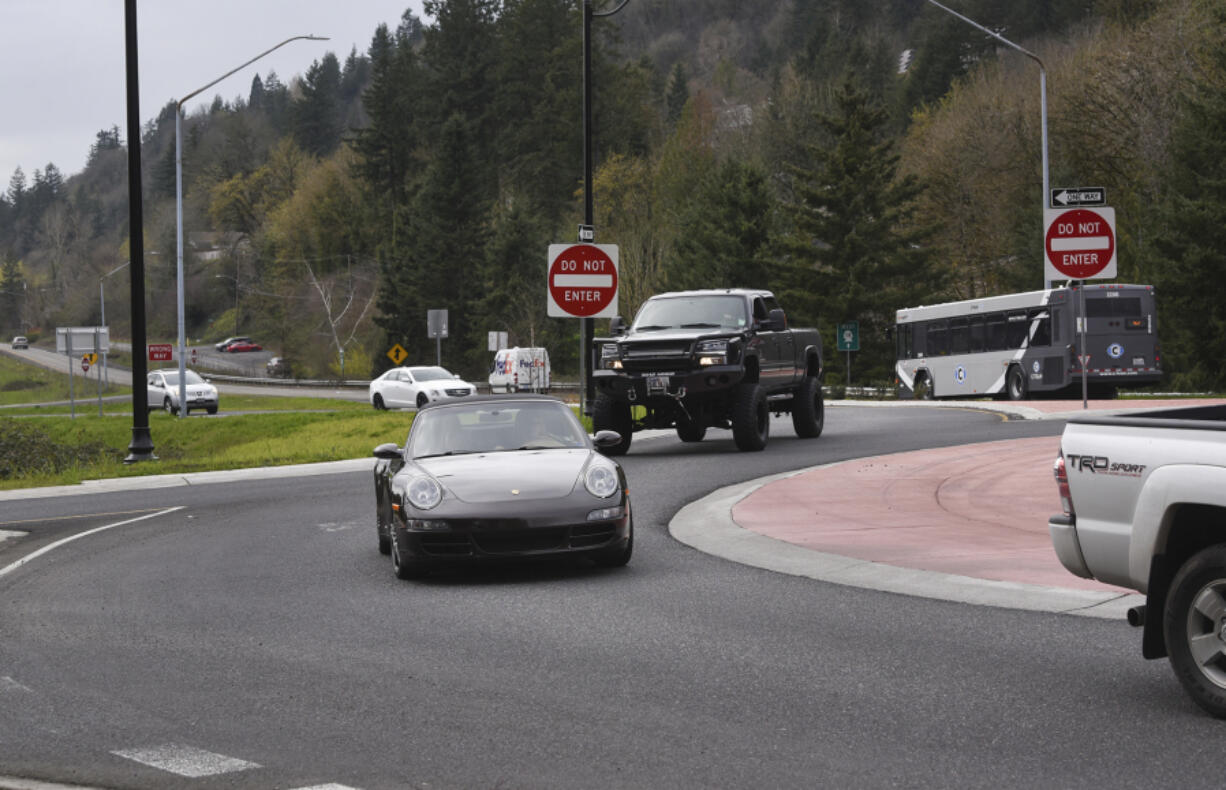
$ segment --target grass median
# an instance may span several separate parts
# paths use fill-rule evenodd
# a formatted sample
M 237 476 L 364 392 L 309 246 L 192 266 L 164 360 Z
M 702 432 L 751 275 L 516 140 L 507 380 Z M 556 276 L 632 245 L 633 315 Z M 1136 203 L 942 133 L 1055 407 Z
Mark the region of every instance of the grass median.
M 158 460 L 128 465 L 123 463 L 132 435 L 131 415 L 69 418 L 55 415 L 37 419 L 0 418 L 0 489 L 72 484 L 91 479 L 299 464 L 369 457 L 375 445 L 385 442 L 403 443 L 414 415 L 410 412 L 377 412 L 368 408 L 356 410 L 335 401 L 312 400 L 313 411 L 271 411 L 218 418 L 175 418 L 158 411 L 150 415 L 150 434 Z M 339 407 L 328 411 L 329 404 Z

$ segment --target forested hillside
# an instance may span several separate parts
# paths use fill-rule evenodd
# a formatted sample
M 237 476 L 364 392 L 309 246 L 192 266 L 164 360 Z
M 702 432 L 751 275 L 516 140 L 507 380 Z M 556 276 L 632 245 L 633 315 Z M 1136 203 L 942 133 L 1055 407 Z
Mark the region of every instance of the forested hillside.
M 817 323 L 828 335 L 839 321 L 860 320 L 863 347 L 852 367 L 857 381 L 884 383 L 892 366 L 885 331 L 900 306 L 1042 287 L 1042 189 L 1038 68 L 1033 61 L 923 0 L 631 0 L 617 15 L 595 20 L 596 241 L 620 245 L 622 313 L 659 289 L 723 285 L 767 286 L 780 293 L 795 323 Z M 273 74 L 253 78 L 246 101 L 215 103 L 185 121 L 185 228 L 193 246 L 187 260 L 187 321 L 191 338 L 212 339 L 241 327 L 318 375 L 338 374 L 342 347 L 348 377 L 370 375 L 388 364 L 382 352 L 397 341 L 417 360 L 433 360 L 425 311 L 445 307 L 452 318 L 443 360 L 460 373 L 483 378 L 488 330 L 508 330 L 513 343 L 547 345 L 562 375 L 577 368 L 578 322 L 543 315 L 547 244 L 573 240 L 582 217 L 581 0 L 427 0 L 425 22 L 407 13 L 398 27 L 373 30 L 368 51 L 323 58 L 286 83 Z M 1226 280 L 1226 0 L 949 0 L 947 4 L 1041 57 L 1047 71 L 1052 186 L 1103 186 L 1118 215 L 1120 280 L 1157 285 L 1169 387 L 1226 388 L 1226 373 L 1205 361 L 1226 342 L 1226 310 L 1214 298 Z M 0 319 L 6 331 L 98 321 L 98 280 L 126 260 L 125 144 L 117 128 L 99 131 L 85 171 L 66 176 L 51 163 L 13 174 L 0 203 Z M 174 116 L 169 105 L 143 131 L 151 337 L 171 338 L 174 330 Z M 127 290 L 109 277 L 107 315 L 116 336 L 125 333 Z M 832 353 L 830 375 L 841 379 L 843 359 Z

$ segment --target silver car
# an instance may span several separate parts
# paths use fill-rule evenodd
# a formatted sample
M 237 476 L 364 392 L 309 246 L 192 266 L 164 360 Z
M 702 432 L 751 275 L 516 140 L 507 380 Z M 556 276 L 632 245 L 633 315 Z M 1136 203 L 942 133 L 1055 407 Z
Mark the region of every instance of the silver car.
M 160 408 L 172 414 L 179 414 L 179 376 L 177 370 L 157 370 L 149 373 L 147 377 L 148 408 L 150 411 Z M 217 388 L 191 370 L 186 370 L 185 375 L 186 414 L 190 414 L 192 409 L 204 409 L 210 414 L 217 414 L 219 401 Z

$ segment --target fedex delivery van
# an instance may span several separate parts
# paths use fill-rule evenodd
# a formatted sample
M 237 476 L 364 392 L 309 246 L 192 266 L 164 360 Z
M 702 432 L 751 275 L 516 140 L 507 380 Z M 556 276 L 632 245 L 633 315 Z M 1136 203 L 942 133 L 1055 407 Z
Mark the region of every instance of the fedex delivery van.
M 521 391 L 544 392 L 550 388 L 551 371 L 548 353 L 544 348 L 516 348 L 499 349 L 496 353 L 488 380 L 492 393 L 504 393 Z

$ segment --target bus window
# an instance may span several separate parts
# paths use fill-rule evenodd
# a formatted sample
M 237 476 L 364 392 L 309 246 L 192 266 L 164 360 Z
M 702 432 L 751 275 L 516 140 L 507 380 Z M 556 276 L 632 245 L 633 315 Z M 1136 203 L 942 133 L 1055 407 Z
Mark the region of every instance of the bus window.
M 1089 318 L 1111 318 L 1134 317 L 1142 315 L 1140 297 L 1124 297 L 1122 298 L 1092 298 L 1086 300 L 1086 313 Z
M 1006 337 L 1006 322 L 1004 314 L 1000 313 L 995 313 L 986 317 L 986 350 L 993 351 L 997 351 L 1004 350 L 1008 347 Z
M 963 354 L 967 353 L 969 347 L 968 338 L 968 320 L 965 318 L 950 319 L 949 326 L 949 349 L 951 354 Z
M 985 319 L 982 317 L 975 317 L 970 320 L 970 345 L 969 349 L 972 353 L 985 351 Z
M 927 327 L 926 338 L 926 355 L 930 357 L 935 356 L 942 356 L 948 353 L 946 342 L 947 340 L 947 325 L 945 320 L 937 320 L 929 323 Z
M 1045 309 L 1032 309 L 1029 316 L 1031 325 L 1034 327 L 1032 335 L 1029 346 L 1051 346 L 1051 322 L 1050 313 Z
M 1007 348 L 1013 349 L 1023 347 L 1027 338 L 1028 330 L 1029 326 L 1025 312 L 1011 312 L 1007 314 Z

